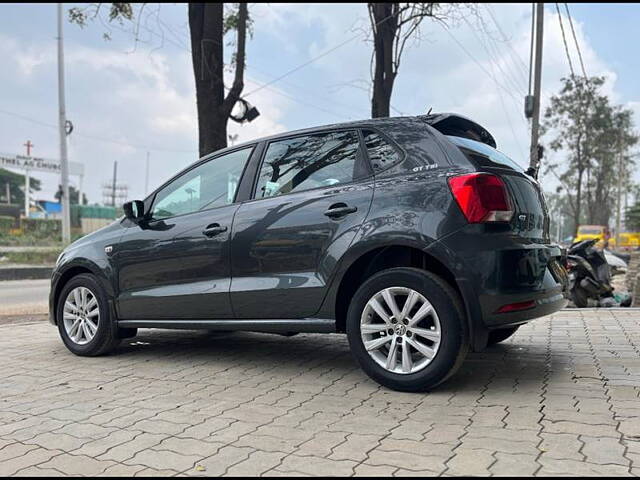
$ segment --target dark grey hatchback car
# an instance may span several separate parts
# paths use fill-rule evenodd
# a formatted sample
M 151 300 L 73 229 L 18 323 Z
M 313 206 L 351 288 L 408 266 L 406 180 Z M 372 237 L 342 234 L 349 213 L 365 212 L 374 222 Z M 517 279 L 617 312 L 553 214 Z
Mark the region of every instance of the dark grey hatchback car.
M 279 135 L 214 152 L 178 174 L 142 201 L 125 203 L 125 217 L 73 243 L 59 257 L 52 279 L 49 316 L 69 350 L 78 355 L 100 355 L 113 349 L 121 339 L 135 336 L 138 328 L 241 330 L 290 334 L 300 332 L 346 332 L 353 355 L 367 374 L 388 388 L 409 391 L 426 390 L 444 381 L 457 370 L 470 348 L 476 351 L 510 337 L 521 324 L 565 307 L 566 277 L 561 248 L 550 244 L 546 206 L 537 182 L 497 149 L 492 135 L 475 122 L 453 114 L 370 120 L 310 129 Z

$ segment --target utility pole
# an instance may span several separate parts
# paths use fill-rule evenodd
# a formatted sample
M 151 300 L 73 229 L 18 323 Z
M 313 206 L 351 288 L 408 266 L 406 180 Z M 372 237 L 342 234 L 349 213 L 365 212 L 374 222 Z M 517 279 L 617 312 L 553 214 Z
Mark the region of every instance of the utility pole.
M 539 148 L 538 150 L 539 134 L 540 104 L 541 80 L 542 57 L 543 37 L 544 11 L 544 3 L 535 3 L 535 50 L 534 77 L 533 104 L 530 155 L 530 163 L 529 167 L 536 177 L 539 167 Z
M 116 205 L 116 192 L 117 172 L 117 161 L 115 161 L 114 164 L 113 176 L 112 191 L 112 206 L 115 207 Z
M 622 156 L 623 158 L 621 147 L 621 140 L 619 134 L 618 139 L 618 147 L 617 152 L 618 160 L 617 164 L 619 178 L 618 176 L 617 200 L 616 207 L 616 224 L 615 241 L 616 249 L 619 249 L 621 220 L 621 204 L 622 192 L 623 184 L 627 183 L 623 175 Z
M 149 176 L 149 165 L 150 153 L 151 152 L 147 151 L 146 160 L 145 180 L 145 196 L 146 196 L 148 192 Z
M 69 171 L 67 155 L 67 123 L 65 107 L 64 66 L 63 37 L 63 26 L 62 3 L 57 3 L 57 20 L 58 36 L 57 40 L 58 52 L 58 85 L 59 119 L 60 151 L 62 195 L 62 239 L 65 244 L 70 243 L 70 210 L 69 187 Z
M 25 213 L 25 218 L 29 218 L 30 208 L 30 176 L 28 166 L 25 170 L 25 190 L 24 194 L 25 198 L 24 197 L 25 203 L 24 202 Z M 26 147 L 27 157 L 31 157 L 31 148 L 34 146 L 29 139 L 27 142 L 23 145 Z

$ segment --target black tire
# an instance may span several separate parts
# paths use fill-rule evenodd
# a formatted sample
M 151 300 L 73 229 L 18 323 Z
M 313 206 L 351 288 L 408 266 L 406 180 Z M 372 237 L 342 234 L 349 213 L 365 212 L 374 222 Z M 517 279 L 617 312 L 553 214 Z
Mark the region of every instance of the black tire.
M 72 278 L 63 288 L 58 298 L 58 303 L 56 306 L 56 317 L 59 333 L 66 347 L 73 353 L 80 356 L 97 356 L 105 354 L 112 350 L 120 343 L 121 337 L 116 324 L 112 318 L 107 298 L 103 289 L 96 279 L 91 274 L 81 274 Z M 73 341 L 69 336 L 66 330 L 63 318 L 64 303 L 69 293 L 77 287 L 84 287 L 90 290 L 97 300 L 99 311 L 99 316 L 97 326 L 97 330 L 94 336 L 88 343 L 81 345 Z M 123 334 L 128 334 L 133 333 L 124 331 Z
M 520 326 L 513 326 L 515 327 L 502 328 L 497 330 L 493 330 L 489 332 L 487 346 L 491 346 L 501 342 L 509 338 L 516 333 Z
M 429 272 L 414 268 L 399 267 L 382 271 L 372 276 L 362 284 L 353 297 L 347 313 L 346 330 L 351 350 L 362 369 L 373 379 L 384 386 L 395 390 L 413 392 L 429 390 L 451 377 L 464 361 L 469 349 L 468 329 L 462 304 L 458 294 L 441 278 Z M 361 338 L 360 323 L 361 316 L 368 301 L 377 293 L 386 288 L 395 286 L 410 288 L 424 296 L 433 306 L 439 318 L 441 331 L 440 346 L 434 358 L 421 370 L 414 373 L 394 373 L 382 367 L 368 353 Z
M 571 292 L 571 298 L 573 302 L 577 308 L 587 308 L 589 305 L 588 298 L 588 294 L 585 290 L 578 286 L 575 286 Z

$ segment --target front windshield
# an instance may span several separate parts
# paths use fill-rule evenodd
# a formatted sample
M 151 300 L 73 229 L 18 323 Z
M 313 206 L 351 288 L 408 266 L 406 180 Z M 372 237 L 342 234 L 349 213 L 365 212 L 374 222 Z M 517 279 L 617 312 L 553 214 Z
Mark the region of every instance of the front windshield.
M 520 172 L 524 172 L 524 168 L 501 152 L 484 143 L 462 137 L 447 135 L 448 139 L 461 148 L 464 153 L 471 156 L 473 160 L 477 161 L 486 166 L 488 161 L 491 164 L 499 164 L 493 166 L 506 166 Z
M 603 233 L 603 229 L 602 228 L 592 227 L 580 227 L 578 231 L 581 234 L 594 235 L 598 235 Z

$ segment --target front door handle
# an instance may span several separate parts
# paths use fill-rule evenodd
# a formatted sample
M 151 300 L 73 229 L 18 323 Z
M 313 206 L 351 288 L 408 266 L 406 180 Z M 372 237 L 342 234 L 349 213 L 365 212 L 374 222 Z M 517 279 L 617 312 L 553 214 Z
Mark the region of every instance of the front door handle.
M 350 207 L 343 203 L 336 203 L 338 204 L 331 205 L 328 210 L 326 210 L 323 214 L 331 218 L 337 218 L 345 216 L 349 214 L 357 212 L 357 207 Z
M 227 227 L 214 223 L 214 224 L 209 225 L 204 229 L 202 233 L 206 236 L 209 237 L 213 237 L 219 234 L 227 231 Z

